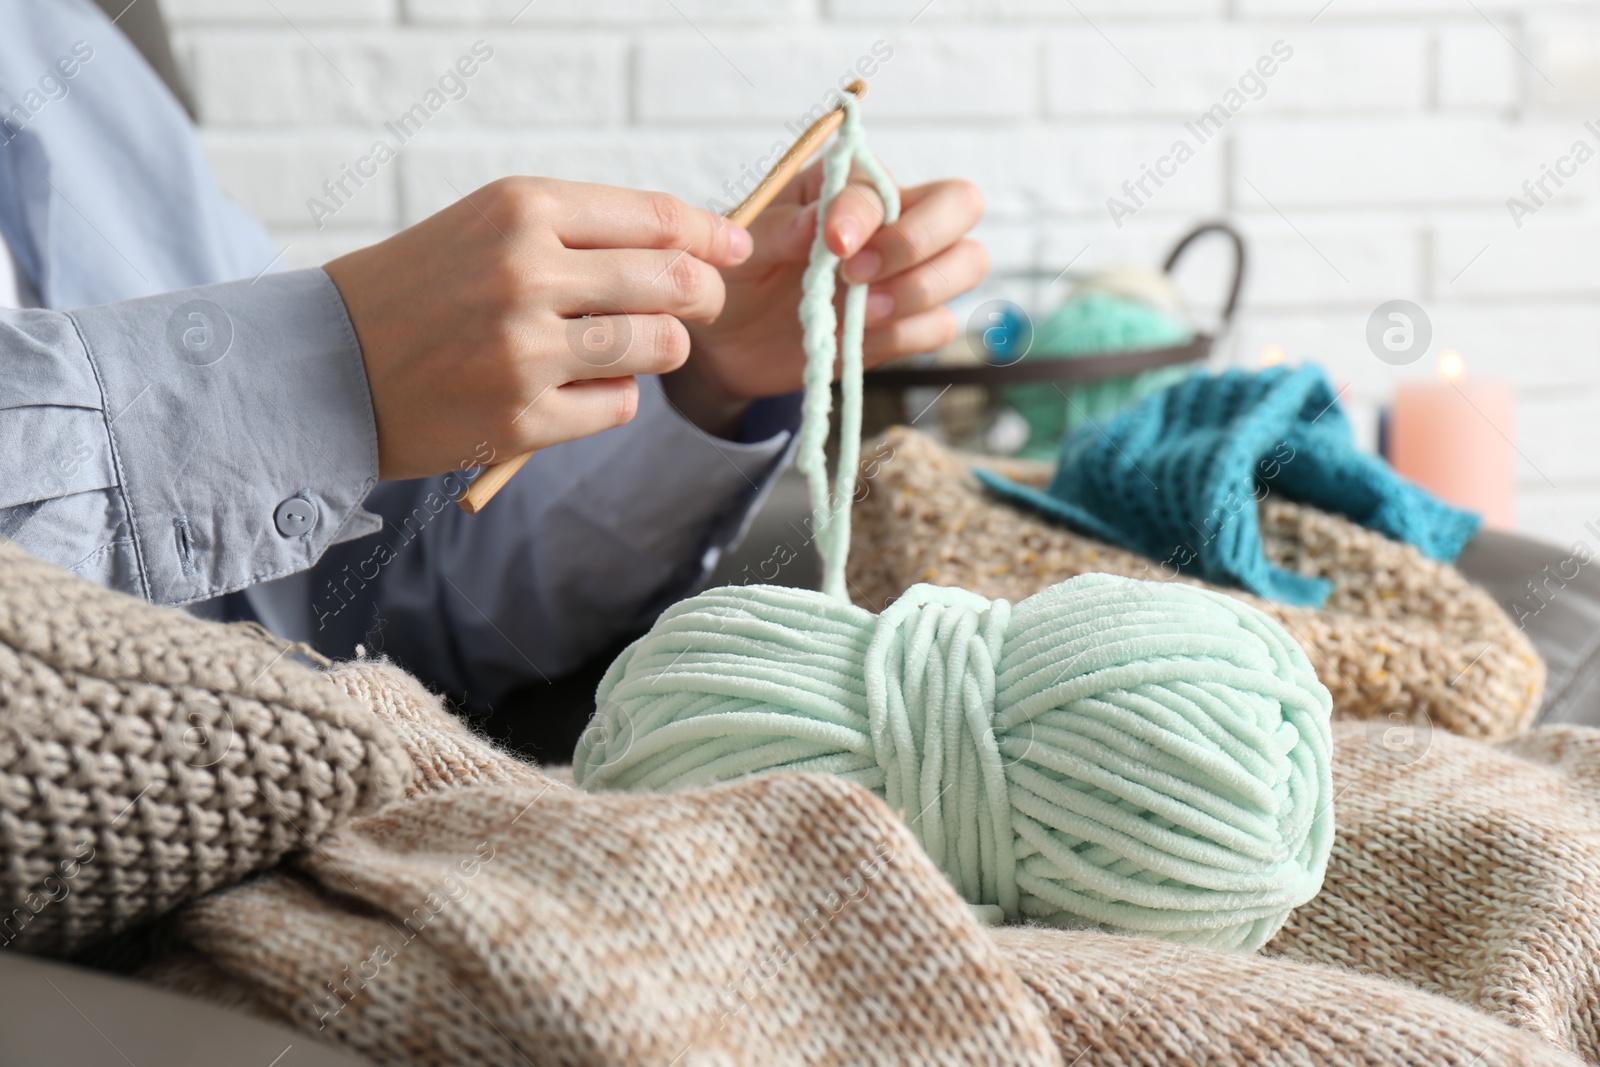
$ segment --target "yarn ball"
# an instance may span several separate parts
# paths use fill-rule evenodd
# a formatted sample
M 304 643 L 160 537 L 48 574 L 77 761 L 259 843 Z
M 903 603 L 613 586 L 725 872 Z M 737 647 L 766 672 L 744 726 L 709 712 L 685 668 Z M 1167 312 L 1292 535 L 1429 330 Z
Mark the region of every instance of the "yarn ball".
M 675 790 L 770 772 L 827 772 L 858 782 L 896 808 L 969 904 L 998 907 L 1007 919 L 1158 935 L 1213 946 L 1257 949 L 1320 887 L 1332 843 L 1330 697 L 1298 645 L 1270 618 L 1239 600 L 1185 586 L 1093 574 L 1080 576 L 1013 604 L 957 589 L 916 585 L 880 615 L 811 591 L 762 586 L 719 588 L 676 604 L 614 662 L 597 689 L 597 715 L 575 752 L 575 778 L 584 789 Z
M 1029 356 L 1034 359 L 1061 359 L 1181 345 L 1193 340 L 1193 331 L 1178 318 L 1148 303 L 1097 291 L 1071 296 L 1034 328 Z M 1186 378 L 1194 368 L 1179 366 L 1146 371 L 1128 378 L 1059 387 L 1050 383 L 1009 386 L 1002 391 L 1002 399 L 1020 414 L 1029 426 L 1029 437 L 1018 456 L 1053 461 L 1064 436 L 1085 423 L 1107 419 L 1146 396 Z

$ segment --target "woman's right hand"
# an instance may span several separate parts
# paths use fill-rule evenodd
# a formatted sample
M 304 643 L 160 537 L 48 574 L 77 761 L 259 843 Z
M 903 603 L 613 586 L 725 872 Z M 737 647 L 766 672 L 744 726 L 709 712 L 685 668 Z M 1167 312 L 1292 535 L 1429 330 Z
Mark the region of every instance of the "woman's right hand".
M 342 296 L 361 347 L 377 423 L 380 477 L 387 480 L 419 477 L 459 469 L 487 444 L 504 458 L 609 429 L 631 420 L 639 402 L 635 374 L 664 374 L 682 365 L 691 346 L 683 321 L 710 323 L 721 311 L 725 293 L 719 269 L 743 263 L 753 248 L 748 232 L 725 219 L 664 194 L 540 178 L 515 177 L 498 180 L 383 242 L 335 259 L 324 266 Z

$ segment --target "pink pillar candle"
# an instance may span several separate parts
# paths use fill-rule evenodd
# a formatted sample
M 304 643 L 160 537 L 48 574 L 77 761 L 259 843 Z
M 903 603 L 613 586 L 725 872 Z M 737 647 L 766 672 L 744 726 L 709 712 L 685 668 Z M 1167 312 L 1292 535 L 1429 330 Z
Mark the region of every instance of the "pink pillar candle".
M 1400 384 L 1397 390 L 1389 421 L 1389 460 L 1396 471 L 1450 503 L 1481 514 L 1489 528 L 1508 530 L 1514 527 L 1516 462 L 1515 442 L 1515 387 L 1506 382 L 1462 378 Z

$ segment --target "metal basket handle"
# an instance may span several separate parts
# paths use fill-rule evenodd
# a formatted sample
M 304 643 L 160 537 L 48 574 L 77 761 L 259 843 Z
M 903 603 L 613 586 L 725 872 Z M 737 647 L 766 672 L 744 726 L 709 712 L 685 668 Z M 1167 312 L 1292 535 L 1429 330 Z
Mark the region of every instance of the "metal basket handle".
M 1169 254 L 1163 266 L 1163 271 L 1170 275 L 1174 267 L 1193 243 L 1198 239 L 1210 233 L 1218 233 L 1228 238 L 1234 251 L 1234 271 L 1228 295 L 1221 313 L 1221 325 L 1225 326 L 1231 322 L 1238 305 L 1247 266 L 1247 254 L 1243 237 L 1238 231 L 1221 220 L 1202 223 L 1180 239 Z

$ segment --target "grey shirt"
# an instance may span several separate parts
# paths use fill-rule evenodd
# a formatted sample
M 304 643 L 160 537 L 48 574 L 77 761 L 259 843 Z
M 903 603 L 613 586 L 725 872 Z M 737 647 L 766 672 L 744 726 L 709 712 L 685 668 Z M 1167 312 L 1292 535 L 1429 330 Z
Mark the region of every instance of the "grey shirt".
M 721 550 L 736 538 L 788 452 L 796 409 L 783 401 L 759 408 L 740 442 L 712 439 L 675 413 L 653 380 L 643 381 L 640 413 L 630 426 L 540 452 L 480 516 L 468 516 L 453 504 L 471 475 L 494 456 L 485 443 L 442 478 L 378 485 L 376 437 L 360 350 L 337 290 L 320 269 L 273 273 L 284 252 L 218 190 L 184 113 L 128 43 L 88 0 L 0 2 L 0 229 L 36 309 L 0 311 L 0 532 L 37 555 L 110 587 L 221 618 L 256 618 L 283 635 L 344 656 L 360 641 L 394 655 L 428 681 L 484 707 L 516 684 L 565 672 L 703 582 Z

